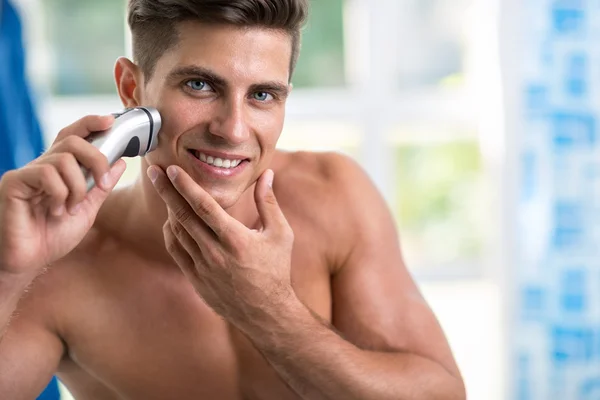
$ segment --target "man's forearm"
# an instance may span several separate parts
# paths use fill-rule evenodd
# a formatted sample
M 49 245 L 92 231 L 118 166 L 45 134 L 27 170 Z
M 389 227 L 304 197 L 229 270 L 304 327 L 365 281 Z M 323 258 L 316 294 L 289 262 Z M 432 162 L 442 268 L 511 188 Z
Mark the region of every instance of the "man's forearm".
M 19 301 L 28 285 L 33 281 L 30 278 L 0 273 L 0 342 L 7 329 L 10 320 L 17 307 Z
M 245 330 L 253 342 L 279 374 L 303 399 L 349 399 L 440 400 L 461 400 L 465 398 L 464 387 L 460 378 L 452 375 L 440 365 L 428 359 L 409 353 L 387 353 L 362 350 L 342 338 L 315 318 L 308 309 L 299 302 L 291 306 L 290 310 L 261 326 L 257 324 Z

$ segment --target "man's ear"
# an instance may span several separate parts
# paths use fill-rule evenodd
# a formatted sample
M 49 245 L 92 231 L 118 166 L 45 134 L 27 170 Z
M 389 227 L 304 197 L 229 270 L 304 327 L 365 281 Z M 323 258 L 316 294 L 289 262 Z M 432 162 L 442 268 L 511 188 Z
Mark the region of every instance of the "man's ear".
M 143 75 L 139 67 L 126 57 L 120 57 L 116 62 L 114 70 L 115 80 L 119 96 L 125 108 L 140 106 L 142 104 L 141 97 L 143 85 Z

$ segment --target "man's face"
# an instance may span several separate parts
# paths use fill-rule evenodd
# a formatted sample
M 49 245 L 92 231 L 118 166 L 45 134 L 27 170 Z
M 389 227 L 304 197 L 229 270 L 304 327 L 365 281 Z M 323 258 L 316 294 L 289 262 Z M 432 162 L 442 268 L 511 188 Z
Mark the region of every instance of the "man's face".
M 283 127 L 286 99 L 289 92 L 289 62 L 291 55 L 291 38 L 283 32 L 259 28 L 241 28 L 225 25 L 210 25 L 187 22 L 180 25 L 178 44 L 168 51 L 158 60 L 152 78 L 142 90 L 141 99 L 143 104 L 156 107 L 160 111 L 163 121 L 158 148 L 146 157 L 148 162 L 165 168 L 173 164 L 179 165 L 224 208 L 231 207 L 269 165 Z

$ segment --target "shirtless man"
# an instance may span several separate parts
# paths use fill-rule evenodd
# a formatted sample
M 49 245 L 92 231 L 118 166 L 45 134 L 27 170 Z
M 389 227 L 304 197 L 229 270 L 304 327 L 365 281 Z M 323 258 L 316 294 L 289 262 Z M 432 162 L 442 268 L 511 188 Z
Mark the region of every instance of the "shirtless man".
M 135 62 L 119 58 L 114 71 L 118 92 L 124 106 L 155 106 L 164 117 L 158 148 L 140 161 L 144 172 L 132 186 L 111 191 L 126 167 L 121 160 L 110 169 L 104 156 L 82 138 L 91 132 L 109 128 L 113 117 L 87 116 L 62 130 L 49 150 L 31 164 L 5 174 L 0 181 L 0 323 L 4 330 L 0 350 L 0 399 L 33 399 L 56 373 L 78 400 L 249 399 L 361 399 L 446 400 L 466 398 L 462 379 L 441 329 L 403 264 L 393 221 L 381 196 L 356 162 L 337 154 L 287 153 L 274 150 L 282 129 L 286 97 L 299 46 L 299 31 L 307 13 L 307 0 L 132 0 L 129 7 Z M 99 185 L 86 195 L 86 184 L 77 162 L 91 168 Z

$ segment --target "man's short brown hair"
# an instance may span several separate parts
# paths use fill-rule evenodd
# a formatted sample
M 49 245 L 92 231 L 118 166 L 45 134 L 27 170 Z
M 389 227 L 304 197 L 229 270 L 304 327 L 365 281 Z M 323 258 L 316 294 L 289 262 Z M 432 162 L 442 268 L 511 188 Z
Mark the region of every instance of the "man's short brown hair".
M 130 0 L 128 10 L 128 21 L 132 35 L 134 60 L 141 67 L 147 82 L 151 79 L 157 60 L 168 50 L 177 43 L 178 37 L 177 24 L 186 21 L 196 21 L 204 23 L 221 24 L 228 24 L 243 27 L 263 27 L 283 30 L 289 34 L 292 40 L 292 54 L 290 62 L 290 80 L 299 55 L 301 30 L 306 20 L 308 12 L 308 0 Z

